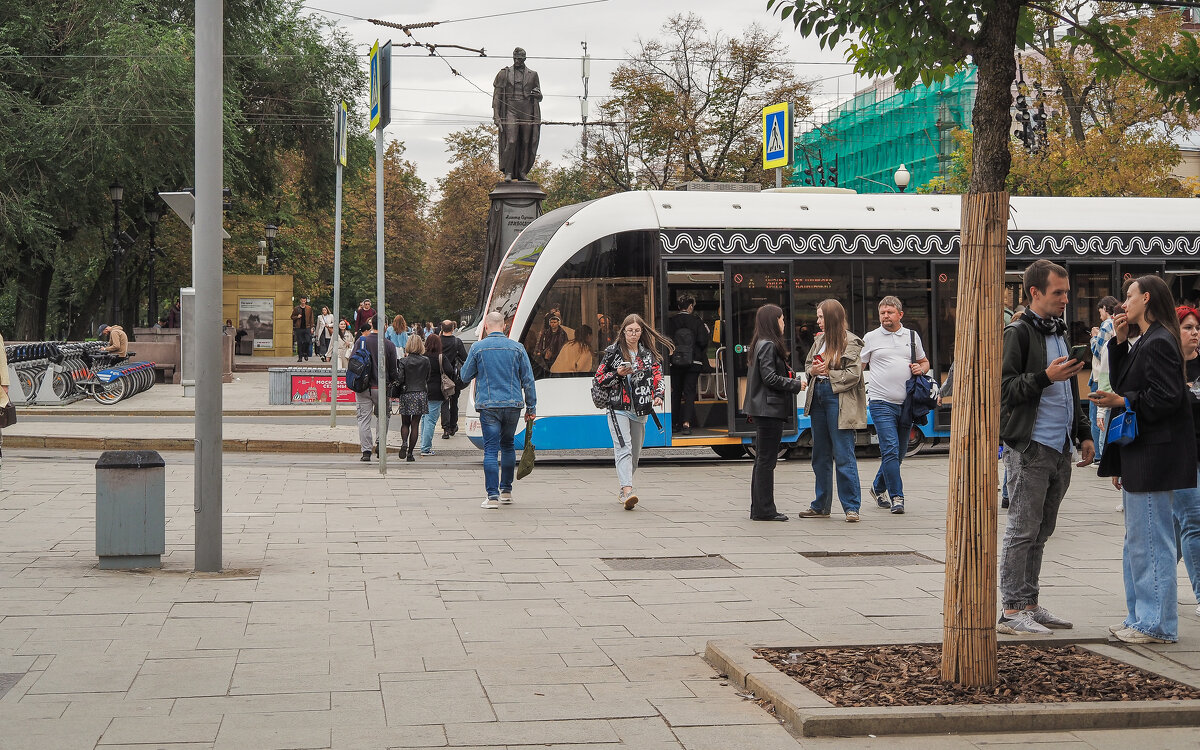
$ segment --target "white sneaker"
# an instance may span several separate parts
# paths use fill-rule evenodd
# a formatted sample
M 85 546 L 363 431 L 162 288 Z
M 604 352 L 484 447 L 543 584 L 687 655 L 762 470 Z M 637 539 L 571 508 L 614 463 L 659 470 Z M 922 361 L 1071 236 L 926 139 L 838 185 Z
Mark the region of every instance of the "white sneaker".
M 1115 511 L 1118 512 L 1124 512 L 1123 501 L 1118 503 L 1115 507 Z
M 1002 634 L 1017 635 L 1051 635 L 1051 630 L 1037 622 L 1034 618 L 1031 610 L 1022 610 L 1014 615 L 1002 615 L 997 625 L 997 631 Z
M 501 491 L 499 502 L 502 504 L 513 504 L 513 496 L 511 491 Z
M 484 509 L 499 509 L 499 502 L 498 498 L 490 497 L 482 502 L 480 507 Z

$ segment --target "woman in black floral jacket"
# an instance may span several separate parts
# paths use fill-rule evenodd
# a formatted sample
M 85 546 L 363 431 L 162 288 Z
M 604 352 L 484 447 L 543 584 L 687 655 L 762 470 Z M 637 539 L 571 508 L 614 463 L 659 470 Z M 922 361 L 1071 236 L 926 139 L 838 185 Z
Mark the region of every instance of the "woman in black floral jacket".
M 605 350 L 594 377 L 594 385 L 612 391 L 609 411 L 609 427 L 613 440 L 616 468 L 620 486 L 619 501 L 626 510 L 632 510 L 639 499 L 633 488 L 633 479 L 644 438 L 645 424 L 651 409 L 662 407 L 665 385 L 660 357 L 656 350 L 661 346 L 669 353 L 675 349 L 671 341 L 653 329 L 637 314 L 630 314 L 625 318 L 616 341 Z

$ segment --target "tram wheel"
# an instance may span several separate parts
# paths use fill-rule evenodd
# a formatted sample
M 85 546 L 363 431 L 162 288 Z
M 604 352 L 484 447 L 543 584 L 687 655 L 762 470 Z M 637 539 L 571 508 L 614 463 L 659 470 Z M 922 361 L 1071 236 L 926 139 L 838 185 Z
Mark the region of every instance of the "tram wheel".
M 910 430 L 909 440 L 905 456 L 910 457 L 914 456 L 920 452 L 923 447 L 925 440 L 925 436 L 918 427 L 914 425 Z
M 723 444 L 721 445 L 715 445 L 711 446 L 712 450 L 720 457 L 727 460 L 732 460 L 740 458 L 744 455 L 746 447 L 744 444 Z
M 778 450 L 778 460 L 786 460 L 788 457 L 793 444 L 787 443 L 789 444 L 781 444 Z M 755 445 L 752 443 L 743 445 L 745 452 L 751 459 L 756 458 L 757 452 Z

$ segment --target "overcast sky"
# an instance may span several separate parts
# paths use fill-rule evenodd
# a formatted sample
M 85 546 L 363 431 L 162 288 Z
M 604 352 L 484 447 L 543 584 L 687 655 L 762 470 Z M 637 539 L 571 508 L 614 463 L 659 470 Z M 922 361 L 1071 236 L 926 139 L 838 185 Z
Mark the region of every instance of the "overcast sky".
M 818 111 L 845 98 L 864 82 L 852 73 L 841 54 L 819 49 L 815 40 L 802 38 L 790 25 L 766 13 L 764 0 L 691 0 L 687 4 L 648 0 L 615 0 L 474 20 L 456 20 L 582 2 L 577 0 L 460 0 L 454 3 L 417 0 L 402 3 L 388 0 L 306 0 L 305 7 L 338 23 L 366 53 L 374 40 L 393 40 L 392 93 L 392 121 L 386 136 L 403 141 L 422 178 L 436 191 L 436 180 L 449 171 L 443 138 L 452 131 L 491 120 L 491 84 L 498 69 L 511 63 L 511 50 L 519 45 L 528 51 L 528 66 L 539 73 L 543 93 L 542 114 L 544 120 L 579 122 L 582 87 L 580 66 L 581 42 L 586 41 L 592 60 L 589 93 L 593 120 L 599 103 L 611 93 L 607 81 L 621 61 L 638 48 L 638 40 L 658 37 L 663 24 L 672 14 L 692 11 L 703 18 L 709 30 L 736 37 L 753 22 L 782 32 L 797 74 L 806 79 L 821 79 Z M 486 49 L 488 58 L 453 49 L 441 50 L 447 60 L 431 57 L 425 49 L 402 49 L 395 46 L 407 40 L 402 30 L 379 26 L 353 17 L 409 24 L 430 21 L 458 21 L 412 32 L 416 41 Z M 579 139 L 579 127 L 543 126 L 538 156 L 558 164 Z M 454 76 L 451 65 L 463 75 Z

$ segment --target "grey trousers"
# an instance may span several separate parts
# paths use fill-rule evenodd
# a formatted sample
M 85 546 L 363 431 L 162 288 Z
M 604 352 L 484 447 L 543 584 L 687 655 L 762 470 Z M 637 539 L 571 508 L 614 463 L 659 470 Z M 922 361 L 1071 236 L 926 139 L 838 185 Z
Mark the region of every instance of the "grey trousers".
M 999 567 L 999 583 L 1002 605 L 1008 611 L 1039 604 L 1039 579 L 1045 544 L 1054 531 L 1061 502 L 1070 484 L 1073 455 L 1067 445 L 1064 452 L 1055 451 L 1039 443 L 1032 443 L 1025 453 L 1014 452 L 1010 469 L 1011 487 L 1006 529 L 1002 544 Z M 1011 474 L 1014 469 L 1016 474 L 1015 483 Z
M 360 447 L 363 452 L 372 451 L 375 446 L 375 442 L 372 438 L 372 420 L 378 413 L 378 389 L 372 386 L 367 391 L 355 394 L 356 414 L 360 443 Z M 384 423 L 378 431 L 381 448 L 386 446 L 387 421 L 386 414 Z
M 633 486 L 633 477 L 637 467 L 644 438 L 646 417 L 631 417 L 629 412 L 615 410 L 616 425 L 620 430 L 624 445 L 623 447 L 614 429 L 613 419 L 608 417 L 609 432 L 613 440 L 616 467 L 620 487 Z

